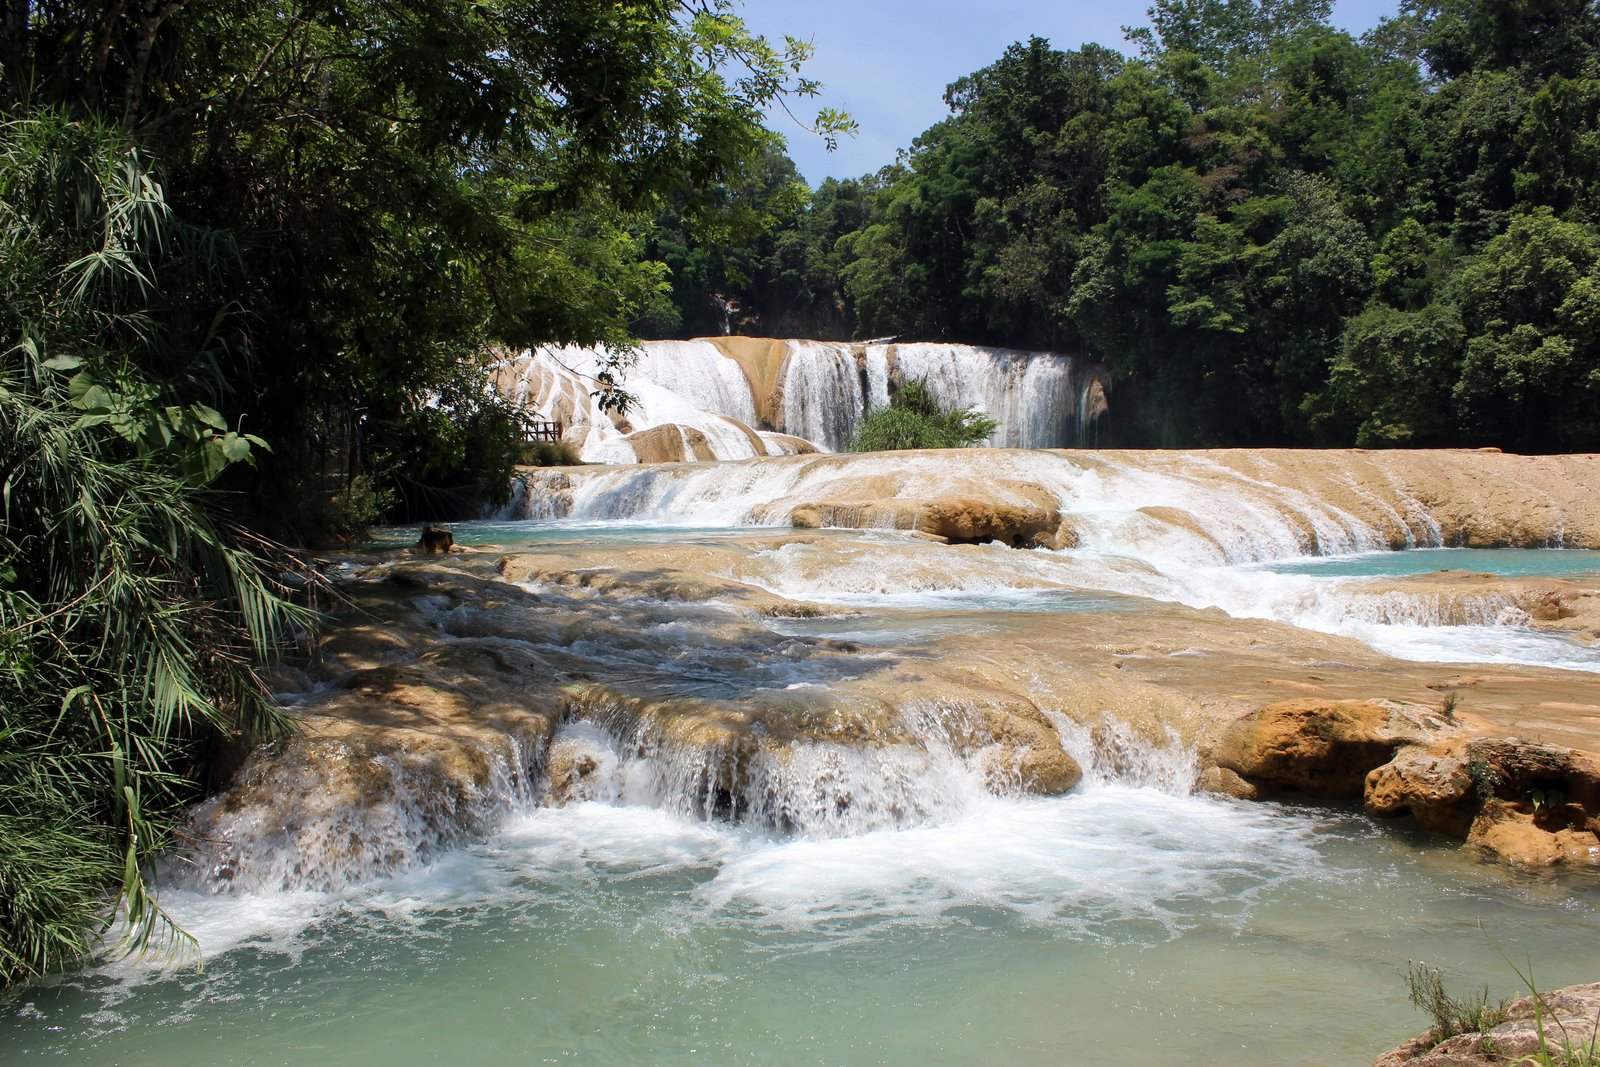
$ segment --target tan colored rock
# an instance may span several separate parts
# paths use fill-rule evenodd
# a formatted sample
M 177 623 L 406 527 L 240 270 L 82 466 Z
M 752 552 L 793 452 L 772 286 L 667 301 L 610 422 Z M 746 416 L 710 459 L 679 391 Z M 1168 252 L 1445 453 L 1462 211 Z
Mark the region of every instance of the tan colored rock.
M 990 779 L 1000 785 L 1014 784 L 1026 792 L 1038 795 L 1059 795 L 1076 787 L 1082 779 L 1082 769 L 1063 748 L 1058 734 L 1046 717 L 1034 706 L 1014 701 L 983 709 L 983 727 L 967 740 L 969 744 L 997 743 L 997 748 L 989 761 Z
M 1361 796 L 1369 772 L 1388 762 L 1399 748 L 1435 739 L 1457 728 L 1428 706 L 1387 701 L 1329 701 L 1302 699 L 1272 704 L 1242 718 L 1223 734 L 1214 753 L 1214 762 L 1250 780 L 1263 781 L 1329 798 Z
M 1600 780 L 1595 759 L 1584 752 L 1507 738 L 1464 741 L 1458 738 L 1429 749 L 1409 748 L 1368 775 L 1364 798 L 1367 814 L 1382 818 L 1411 813 L 1422 827 L 1459 838 L 1507 862 L 1531 866 L 1600 864 L 1600 819 L 1596 819 Z
M 989 503 L 979 499 L 958 498 L 930 501 L 919 510 L 915 527 L 923 532 L 944 537 L 955 543 L 973 543 L 996 541 L 1018 547 L 1035 544 L 1041 536 L 1053 536 L 1061 524 L 1060 513 L 1053 508 L 1029 507 Z
M 977 543 L 996 541 L 1018 547 L 1039 545 L 1054 548 L 1072 547 L 1077 540 L 1075 531 L 1063 525 L 1059 511 L 1051 508 L 994 503 L 968 498 L 939 498 L 925 501 L 900 500 L 828 501 L 798 505 L 789 512 L 792 526 L 803 529 L 835 528 L 912 530 L 954 543 Z
M 815 444 L 803 438 L 787 434 L 771 433 L 763 442 L 763 455 L 769 443 L 778 447 L 784 456 L 809 455 L 819 454 L 819 450 Z
M 1476 784 L 1480 804 L 1467 837 L 1469 845 L 1481 848 L 1509 862 L 1531 866 L 1571 865 L 1600 866 L 1600 761 L 1588 753 L 1553 745 L 1532 743 L 1513 738 L 1474 740 L 1462 750 Z
M 598 798 L 601 785 L 599 781 L 603 768 L 599 758 L 579 743 L 558 739 L 550 747 L 545 769 L 545 788 L 543 799 L 549 804 L 560 805 Z
M 1591 813 L 1600 813 L 1600 759 L 1590 753 L 1558 745 L 1531 742 L 1515 738 L 1492 738 L 1472 741 L 1465 749 L 1470 764 L 1480 767 L 1479 776 L 1491 786 L 1494 797 L 1535 806 L 1535 793 L 1559 795 L 1559 802 L 1546 797 L 1536 804 L 1554 813 L 1560 804 L 1574 804 Z
M 1489 801 L 1472 822 L 1467 841 L 1469 845 L 1486 850 L 1500 859 L 1519 865 L 1537 867 L 1561 865 L 1600 866 L 1600 835 L 1590 829 L 1569 824 L 1550 830 L 1548 821 L 1544 826 L 1535 813 L 1524 810 L 1523 806 L 1502 801 Z
M 1465 838 L 1476 813 L 1475 784 L 1465 762 L 1453 755 L 1416 749 L 1403 750 L 1393 761 L 1371 771 L 1366 779 L 1363 799 L 1366 812 L 1373 817 L 1390 818 L 1410 813 L 1423 828 L 1458 838 Z
M 1206 793 L 1246 800 L 1261 800 L 1270 790 L 1264 785 L 1250 782 L 1229 768 L 1213 766 L 1203 769 L 1199 782 L 1199 788 Z
M 1543 1053 L 1555 1055 L 1554 1063 L 1563 1063 L 1566 1047 L 1588 1045 L 1600 1029 L 1600 982 L 1540 992 L 1536 1003 L 1534 995 L 1520 997 L 1507 1006 L 1506 1020 L 1488 1031 L 1463 1034 L 1436 1043 L 1431 1032 L 1413 1038 L 1376 1059 L 1372 1067 L 1512 1067 Z
M 783 384 L 791 347 L 785 340 L 736 336 L 706 338 L 737 364 L 748 381 L 760 424 L 769 429 L 776 427 L 782 420 L 783 402 Z
M 626 434 L 626 439 L 638 456 L 641 463 L 672 463 L 685 462 L 691 458 L 685 447 L 684 437 L 678 425 L 666 424 Z
M 641 463 L 714 462 L 716 457 L 704 433 L 696 429 L 669 423 L 627 434 L 626 439 L 638 456 Z

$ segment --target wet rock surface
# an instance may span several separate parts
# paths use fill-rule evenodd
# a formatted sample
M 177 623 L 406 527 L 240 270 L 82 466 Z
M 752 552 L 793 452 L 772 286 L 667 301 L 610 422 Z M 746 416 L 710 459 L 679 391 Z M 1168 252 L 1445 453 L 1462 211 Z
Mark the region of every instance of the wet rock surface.
M 521 798 L 582 799 L 604 785 L 606 752 L 555 742 L 563 729 L 596 729 L 617 758 L 655 752 L 674 765 L 684 803 L 707 815 L 766 818 L 775 829 L 812 824 L 772 798 L 798 788 L 829 820 L 870 800 L 832 782 L 836 763 L 909 780 L 931 759 L 977 767 L 993 791 L 1057 794 L 1075 787 L 1085 768 L 1063 743 L 1068 727 L 1090 729 L 1089 751 L 1101 751 L 1106 722 L 1124 723 L 1146 746 L 1173 743 L 1198 753 L 1201 789 L 1257 800 L 1285 791 L 1361 800 L 1374 817 L 1404 817 L 1518 864 L 1594 863 L 1600 675 L 1542 667 L 1401 663 L 1352 638 L 1143 597 L 1164 587 L 1149 561 L 1116 557 L 1107 562 L 1120 594 L 1089 590 L 1074 552 L 1016 551 L 1008 545 L 1106 546 L 1106 532 L 1203 556 L 1260 535 L 1316 552 L 1357 522 L 1384 543 L 1546 544 L 1558 528 L 1569 545 L 1600 545 L 1600 509 L 1590 507 L 1596 457 L 1244 452 L 1157 454 L 961 451 L 894 456 L 813 456 L 698 467 L 599 469 L 534 471 L 527 486 L 553 516 L 614 493 L 613 508 L 696 506 L 694 493 L 734 493 L 741 515 L 781 527 L 620 545 L 572 541 L 540 551 L 348 561 L 349 607 L 322 641 L 317 659 L 280 672 L 304 735 L 255 755 L 232 790 L 198 813 L 194 829 L 216 878 L 320 878 L 304 861 L 248 855 L 242 840 L 270 841 L 278 855 L 324 851 L 332 870 L 396 868 L 466 835 Z M 1598 591 L 1591 583 L 1447 573 L 1360 582 L 1374 612 L 1434 612 L 1426 621 L 1454 623 L 1501 611 L 1581 636 Z M 1155 487 L 1110 527 L 1095 517 L 1116 477 Z M 338 819 L 339 807 L 393 811 L 390 837 L 353 835 Z M 1203 508 L 1210 490 L 1241 500 L 1238 515 Z M 870 799 L 892 818 L 916 805 L 899 795 Z M 981 599 L 998 581 L 1011 599 L 990 608 Z
M 1461 730 L 1430 707 L 1385 700 L 1359 701 L 1329 701 L 1302 699 L 1271 704 L 1227 726 L 1212 754 L 1218 767 L 1235 772 L 1243 779 L 1327 798 L 1360 797 L 1370 772 L 1391 760 L 1397 750 Z
M 1542 732 L 1592 736 L 1585 717 L 1600 712 L 1600 677 L 1523 667 L 1465 676 L 1444 665 L 1393 662 L 1352 640 L 1170 604 L 1142 603 L 1136 632 L 1120 610 L 998 613 L 856 608 L 789 597 L 776 590 L 825 588 L 840 572 L 900 581 L 896 566 L 950 578 L 1013 550 L 904 539 L 893 547 L 837 533 L 717 535 L 685 543 L 633 546 L 623 556 L 604 546 L 377 563 L 354 573 L 350 607 L 300 674 L 292 704 L 304 736 L 254 754 L 234 788 L 196 814 L 206 884 L 334 884 L 350 870 L 396 870 L 468 837 L 521 797 L 563 803 L 609 789 L 594 749 L 554 743 L 564 723 L 591 723 L 625 752 L 661 752 L 681 765 L 684 802 L 707 815 L 770 817 L 780 829 L 797 818 L 771 799 L 772 781 L 790 782 L 825 751 L 891 761 L 932 748 L 978 766 L 994 791 L 1057 794 L 1074 788 L 1084 770 L 1064 746 L 1060 723 L 1123 722 L 1149 746 L 1170 737 L 1201 753 L 1201 789 L 1260 800 L 1286 789 L 1323 797 L 1361 798 L 1374 817 L 1402 816 L 1519 864 L 1594 863 L 1595 760 L 1570 746 L 1505 741 L 1497 723 L 1537 716 Z M 827 803 L 842 811 L 865 801 L 840 790 Z
M 824 528 L 913 530 L 957 545 L 996 542 L 1014 547 L 1068 548 L 1073 542 L 1070 527 L 1064 529 L 1060 513 L 1055 508 L 995 503 L 967 498 L 938 498 L 915 502 L 891 500 L 842 503 L 825 501 L 796 507 L 791 514 L 791 523 L 795 528 L 814 529 Z
M 1592 1062 L 1600 1033 L 1600 982 L 1557 989 L 1516 999 L 1508 1007 L 1506 1020 L 1486 1031 L 1463 1034 L 1439 1041 L 1433 1031 L 1419 1035 L 1376 1059 L 1372 1067 L 1508 1067 L 1512 1064 L 1546 1062 L 1533 1057 L 1549 1054 L 1554 1065 L 1572 1062 L 1567 1055 L 1570 1049 L 1591 1050 L 1578 1063 Z

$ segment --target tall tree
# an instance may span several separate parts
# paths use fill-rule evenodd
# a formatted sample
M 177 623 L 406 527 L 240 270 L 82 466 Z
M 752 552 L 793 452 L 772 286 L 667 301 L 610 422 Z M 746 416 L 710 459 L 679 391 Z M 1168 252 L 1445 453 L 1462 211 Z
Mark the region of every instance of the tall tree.
M 421 0 L 285 3 L 268 0 L 67 4 L 28 4 L 7 84 L 12 104 L 48 101 L 112 116 L 164 165 L 174 209 L 192 223 L 236 235 L 242 262 L 232 291 L 249 327 L 228 350 L 235 411 L 248 411 L 257 430 L 280 445 L 263 469 L 273 501 L 315 498 L 364 469 L 400 488 L 475 478 L 489 495 L 503 491 L 511 438 L 484 430 L 508 423 L 489 397 L 460 383 L 476 374 L 485 342 L 628 342 L 628 325 L 659 304 L 665 272 L 647 260 L 637 235 L 666 196 L 714 188 L 758 157 L 772 138 L 761 126 L 765 106 L 781 95 L 815 90 L 797 71 L 809 48 L 793 40 L 775 45 L 748 33 L 725 0 Z M 478 428 L 420 450 L 437 427 Z M 459 400 L 447 420 L 432 417 L 444 394 Z M 824 132 L 842 127 L 842 117 L 823 114 Z

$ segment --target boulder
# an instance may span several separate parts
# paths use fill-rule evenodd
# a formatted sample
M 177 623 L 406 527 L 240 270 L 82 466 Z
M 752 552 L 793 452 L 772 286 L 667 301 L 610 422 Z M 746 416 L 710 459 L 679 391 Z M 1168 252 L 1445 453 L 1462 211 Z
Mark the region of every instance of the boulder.
M 1460 729 L 1438 712 L 1425 706 L 1385 700 L 1363 701 L 1334 701 L 1301 698 L 1269 705 L 1240 718 L 1224 731 L 1213 753 L 1213 764 L 1236 773 L 1249 782 L 1276 785 L 1327 798 L 1349 798 L 1362 796 L 1369 772 L 1389 762 L 1399 749 L 1433 740 Z
M 1475 784 L 1465 761 L 1458 756 L 1419 749 L 1402 751 L 1394 760 L 1368 773 L 1364 789 L 1364 807 L 1369 816 L 1388 818 L 1411 814 L 1423 828 L 1458 838 L 1465 838 L 1476 814 Z
M 1467 840 L 1469 845 L 1480 848 L 1506 861 L 1523 866 L 1544 867 L 1559 865 L 1600 865 L 1600 837 L 1591 831 L 1566 828 L 1551 831 L 1540 828 L 1532 816 L 1505 802 L 1493 801 L 1485 805 L 1481 813 L 1473 820 Z
M 1199 787 L 1203 792 L 1245 800 L 1264 800 L 1271 790 L 1268 785 L 1249 782 L 1232 769 L 1221 767 L 1208 767 L 1200 774 Z
M 1407 749 L 1367 776 L 1364 799 L 1366 811 L 1377 818 L 1411 814 L 1425 828 L 1459 838 L 1505 861 L 1529 866 L 1600 865 L 1600 761 L 1578 750 L 1508 738 L 1463 742 L 1458 740 L 1427 749 Z
M 705 435 L 699 430 L 674 424 L 663 424 L 627 434 L 625 439 L 632 447 L 640 463 L 708 462 L 717 459 Z

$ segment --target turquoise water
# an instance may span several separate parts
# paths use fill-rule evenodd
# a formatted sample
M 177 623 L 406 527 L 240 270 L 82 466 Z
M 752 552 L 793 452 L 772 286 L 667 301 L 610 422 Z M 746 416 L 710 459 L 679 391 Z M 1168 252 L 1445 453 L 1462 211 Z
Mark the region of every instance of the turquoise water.
M 1488 865 L 1403 823 L 1378 826 L 1345 809 L 1244 804 L 1134 781 L 1094 780 L 1063 798 L 991 797 L 975 775 L 917 778 L 930 814 L 840 837 L 784 837 L 725 822 L 698 820 L 626 795 L 554 808 L 521 807 L 484 841 L 407 874 L 330 893 L 278 892 L 216 896 L 170 888 L 161 899 L 207 950 L 203 972 L 124 960 L 14 991 L 0 1000 L 0 1063 L 474 1065 L 545 1063 L 994 1064 L 1362 1065 L 1428 1023 L 1407 1002 L 1403 975 L 1409 959 L 1440 965 L 1453 987 L 1520 992 L 1502 951 L 1549 987 L 1592 979 L 1600 936 L 1600 876 L 1587 872 L 1535 876 Z M 608 648 L 610 670 L 678 695 L 715 696 L 758 688 L 829 684 L 886 647 L 915 647 L 926 633 L 1005 627 L 1010 611 L 1117 612 L 1137 627 L 1142 598 L 1090 588 L 1011 588 L 1024 561 L 1089 571 L 1095 559 L 994 550 L 941 557 L 975 567 L 973 588 L 906 594 L 854 594 L 845 578 L 830 575 L 837 616 L 764 620 L 776 655 L 784 638 L 830 638 L 869 646 L 863 658 L 839 649 L 770 664 L 686 629 Z M 1600 552 L 1419 550 L 1229 569 L 1240 614 L 1255 596 L 1286 619 L 1343 618 L 1345 578 L 1463 569 L 1517 576 L 1600 575 Z M 1528 661 L 1585 666 L 1596 656 L 1564 639 L 1511 627 L 1371 626 L 1373 644 L 1429 641 L 1424 657 L 1503 657 L 1524 639 Z M 483 522 L 454 527 L 464 546 L 517 548 L 719 540 L 751 530 Z M 408 529 L 380 532 L 383 548 L 415 542 Z M 893 545 L 895 537 L 837 532 L 824 536 Z M 713 607 L 684 605 L 682 622 Z
M 1600 551 L 1547 549 L 1442 549 L 1430 548 L 1331 557 L 1303 558 L 1260 564 L 1260 568 L 1276 573 L 1336 577 L 1389 577 L 1425 574 L 1441 570 L 1463 570 L 1511 578 L 1534 577 L 1559 578 L 1600 578 Z
M 616 545 L 673 543 L 757 532 L 748 527 L 673 525 L 616 521 L 585 522 L 510 520 L 479 520 L 445 525 L 452 531 L 456 544 L 471 548 L 493 548 L 505 551 L 536 551 L 555 544 Z M 361 547 L 382 550 L 416 545 L 422 526 L 378 527 L 372 531 L 372 541 Z M 793 532 L 785 528 L 771 532 Z
M 1339 556 L 1307 557 L 1270 561 L 1243 567 L 1280 573 L 1330 577 L 1395 577 L 1425 574 L 1441 570 L 1462 570 L 1508 577 L 1600 578 L 1600 551 L 1571 549 L 1474 549 L 1420 548 Z M 797 532 L 786 528 L 675 525 L 632 521 L 573 522 L 569 521 L 484 520 L 449 524 L 458 544 L 475 548 L 497 548 L 505 551 L 536 550 L 562 543 L 613 545 L 676 543 L 715 540 L 766 533 L 778 536 Z M 378 527 L 368 547 L 384 550 L 415 544 L 420 527 Z M 900 536 L 891 531 L 807 530 L 805 536 L 893 540 Z M 974 607 L 992 606 L 978 601 Z
M 0 1003 L 0 1061 L 33 1062 L 412 1065 L 541 1063 L 1024 1064 L 1178 1063 L 1192 1065 L 1362 1064 L 1426 1023 L 1405 1001 L 1405 961 L 1428 959 L 1462 987 L 1486 981 L 1500 994 L 1517 991 L 1495 943 L 1551 986 L 1593 978 L 1593 945 L 1600 943 L 1600 885 L 1592 878 L 1517 878 L 1332 809 L 1261 806 L 1108 784 L 1055 800 L 979 800 L 925 826 L 830 840 L 779 839 L 640 807 L 595 803 L 524 812 L 488 841 L 404 877 L 336 894 L 233 899 L 169 893 L 169 906 L 216 949 L 203 972 L 162 973 L 130 963 L 23 989 Z

